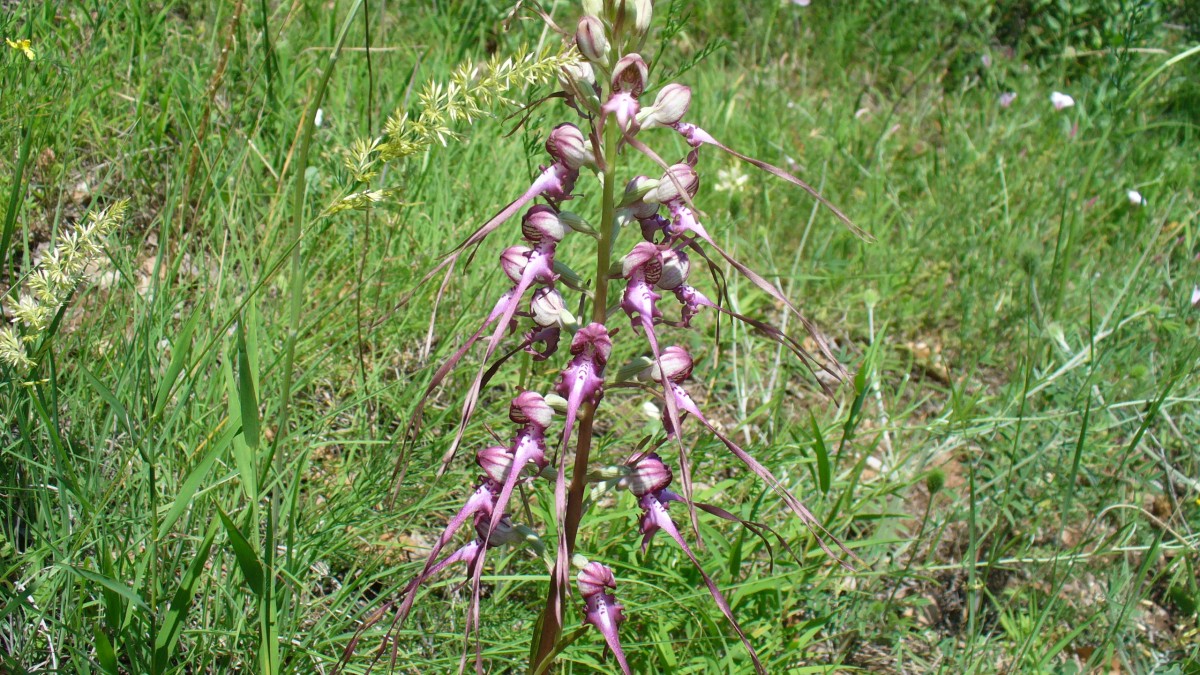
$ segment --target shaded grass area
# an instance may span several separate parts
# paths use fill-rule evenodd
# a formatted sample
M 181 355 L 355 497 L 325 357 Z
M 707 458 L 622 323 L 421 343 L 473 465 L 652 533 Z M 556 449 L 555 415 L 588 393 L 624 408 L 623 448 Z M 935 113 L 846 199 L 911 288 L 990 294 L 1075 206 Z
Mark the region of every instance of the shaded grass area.
M 1169 56 L 1189 47 L 1187 31 L 1129 16 L 1127 33 L 1153 52 L 1113 52 L 1046 59 L 1020 38 L 1006 43 L 949 4 L 919 12 L 904 3 L 803 9 L 768 2 L 748 18 L 739 3 L 696 2 L 691 26 L 674 37 L 654 76 L 696 65 L 678 78 L 697 91 L 691 117 L 728 144 L 800 173 L 878 238 L 860 242 L 798 192 L 750 173 L 711 153 L 702 156 L 702 201 L 715 237 L 774 278 L 836 342 L 839 356 L 859 376 L 830 399 L 765 339 L 705 317 L 702 332 L 677 335 L 698 357 L 697 395 L 867 563 L 852 573 L 829 563 L 805 531 L 707 438 L 692 437 L 703 499 L 777 528 L 803 555 L 771 561 L 758 540 L 722 523 L 702 522 L 706 563 L 772 672 L 821 672 L 850 667 L 882 672 L 1192 672 L 1196 668 L 1200 475 L 1193 287 L 1197 279 L 1196 69 L 1200 59 L 1185 60 L 1137 88 Z M 508 10 L 501 2 L 371 3 L 356 18 L 324 102 L 307 171 L 297 172 L 299 123 L 349 3 L 110 3 L 87 7 L 24 3 L 0 16 L 0 34 L 33 38 L 35 62 L 7 49 L 0 59 L 0 192 L 16 225 L 3 280 L 15 284 L 53 235 L 92 206 L 128 196 L 132 215 L 91 284 L 80 289 L 34 385 L 5 372 L 0 597 L 4 669 L 14 672 L 328 672 L 362 620 L 395 598 L 474 479 L 467 462 L 434 479 L 471 368 L 434 398 L 394 506 L 386 506 L 404 425 L 431 372 L 487 312 L 503 285 L 490 247 L 450 287 L 431 332 L 432 291 L 399 303 L 439 255 L 510 200 L 538 167 L 537 145 L 566 112 L 545 104 L 512 136 L 513 121 L 483 120 L 458 141 L 390 169 L 380 180 L 403 189 L 371 212 L 318 216 L 348 181 L 341 152 L 461 61 L 557 38 L 532 19 L 501 29 Z M 637 672 L 750 672 L 749 660 L 684 557 L 661 543 L 640 554 L 635 503 L 622 496 L 585 518 L 580 549 L 615 568 L 628 617 L 622 638 Z M 502 550 L 485 580 L 483 651 L 494 672 L 522 670 L 544 586 L 542 563 L 523 552 Z M 457 669 L 468 593 L 449 577 L 433 586 L 400 636 L 400 671 Z M 290 180 L 305 180 L 303 323 L 298 330 L 291 429 L 276 429 L 287 330 Z M 650 424 L 636 396 L 612 394 L 598 440 L 600 457 L 617 462 Z M 520 385 L 548 389 L 553 367 L 520 361 L 486 393 L 492 403 Z M 569 672 L 609 672 L 598 636 L 586 633 L 562 654 Z M 741 312 L 786 319 L 767 297 L 733 279 L 729 300 Z M 466 437 L 470 448 L 504 426 L 503 410 L 489 404 Z M 382 626 L 362 639 L 350 667 L 361 673 L 381 642 Z M 685 146 L 664 132 L 645 134 L 665 158 L 683 156 Z M 600 186 L 581 179 L 577 212 L 594 213 Z M 1047 102 L 1054 89 L 1072 94 L 1078 105 L 1057 113 Z M 817 456 L 833 459 L 827 490 L 818 481 Z M 532 495 L 528 507 L 544 520 L 546 495 Z M 637 355 L 619 342 L 614 364 Z M 996 100 L 1006 90 L 1019 94 L 1009 109 Z M 576 10 L 553 8 L 566 26 Z

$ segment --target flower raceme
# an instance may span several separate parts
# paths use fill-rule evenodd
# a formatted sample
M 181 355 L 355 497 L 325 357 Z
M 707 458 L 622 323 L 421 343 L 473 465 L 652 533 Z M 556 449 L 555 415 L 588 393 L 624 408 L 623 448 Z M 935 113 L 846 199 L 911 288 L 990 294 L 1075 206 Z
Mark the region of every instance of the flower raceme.
M 768 533 L 787 549 L 787 544 L 769 528 L 692 498 L 687 419 L 718 440 L 753 476 L 763 481 L 811 532 L 820 546 L 833 558 L 854 557 L 834 539 L 782 481 L 708 417 L 686 385 L 696 365 L 689 351 L 667 339 L 669 332 L 689 328 L 705 308 L 745 323 L 787 348 L 812 369 L 824 369 L 838 378 L 845 374 L 825 339 L 780 290 L 716 243 L 694 202 L 701 193 L 700 161 L 705 148 L 721 151 L 807 191 L 857 232 L 847 217 L 792 174 L 726 146 L 687 118 L 693 91 L 682 83 L 665 83 L 647 105 L 650 67 L 635 50 L 645 40 L 653 5 L 647 0 L 589 0 L 577 25 L 574 44 L 584 61 L 564 61 L 558 79 L 564 90 L 557 96 L 579 115 L 578 124 L 565 122 L 548 131 L 545 149 L 550 159 L 525 191 L 452 249 L 423 281 L 444 272 L 443 291 L 463 258 L 521 213 L 519 225 L 500 248 L 496 276 L 509 282 L 479 325 L 434 373 L 410 420 L 410 439 L 417 433 L 425 401 L 481 342 L 477 371 L 464 396 L 457 430 L 444 452 L 441 472 L 453 462 L 491 380 L 506 361 L 524 351 L 536 362 L 552 362 L 564 340 L 569 353 L 547 395 L 538 394 L 537 368 L 528 388 L 510 398 L 509 419 L 516 428 L 507 444 L 484 444 L 474 452 L 481 474 L 474 489 L 434 543 L 423 566 L 405 588 L 394 626 L 402 625 L 426 581 L 449 567 L 464 564 L 472 595 L 465 632 L 478 636 L 481 577 L 489 551 L 499 546 L 530 546 L 548 567 L 550 584 L 544 611 L 534 637 L 530 673 L 546 672 L 557 655 L 571 591 L 570 570 L 578 568 L 574 586 L 581 599 L 583 623 L 597 629 L 622 672 L 633 672 L 618 637 L 627 610 L 618 602 L 612 569 L 575 553 L 576 537 L 586 511 L 584 497 L 589 481 L 627 489 L 639 507 L 643 550 L 662 531 L 696 567 L 720 610 L 744 644 L 757 673 L 765 670 L 715 580 L 708 575 L 686 533 L 699 536 L 697 511 L 742 525 L 771 546 Z M 651 451 L 636 452 L 617 465 L 592 456 L 593 419 L 603 412 L 608 390 L 646 392 L 663 401 L 662 429 Z M 797 316 L 820 353 L 810 355 L 799 340 L 764 322 L 728 309 L 690 281 L 693 262 L 717 270 L 720 259 Z M 597 176 L 603 195 L 597 228 L 563 208 L 579 182 Z M 578 241 L 594 245 L 595 272 L 589 287 L 557 260 L 559 248 Z M 645 143 L 643 134 L 660 128 L 678 133 L 690 147 L 686 156 L 669 164 Z M 621 156 L 638 151 L 662 168 L 659 178 L 618 175 Z M 553 515 L 553 523 L 517 523 L 532 513 L 511 508 L 517 489 Z M 637 368 L 607 369 L 618 337 L 643 354 Z M 691 518 L 691 527 L 681 529 L 668 507 L 674 504 Z M 683 494 L 671 491 L 675 473 L 664 458 L 673 452 Z M 543 550 L 539 529 L 557 539 L 555 555 Z M 622 284 L 620 298 L 609 302 L 609 280 Z M 467 543 L 441 556 L 462 531 Z M 553 370 L 542 373 L 542 391 L 549 391 Z M 482 654 L 476 637 L 476 670 L 482 672 Z M 584 315 L 577 318 L 567 307 L 578 307 Z M 617 248 L 631 230 L 626 248 Z M 615 249 L 625 254 L 611 261 Z

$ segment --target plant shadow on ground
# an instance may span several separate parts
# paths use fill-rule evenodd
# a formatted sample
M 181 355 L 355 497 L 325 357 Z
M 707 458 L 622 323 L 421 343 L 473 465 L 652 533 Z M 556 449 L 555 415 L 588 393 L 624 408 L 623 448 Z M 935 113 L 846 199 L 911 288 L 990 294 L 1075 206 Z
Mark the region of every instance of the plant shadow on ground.
M 990 14 L 974 4 L 852 3 L 807 8 L 769 1 L 756 10 L 712 0 L 690 3 L 694 21 L 671 41 L 682 56 L 661 66 L 695 88 L 693 117 L 730 144 L 798 172 L 878 238 L 859 241 L 804 196 L 729 165 L 705 177 L 713 235 L 772 276 L 830 336 L 856 378 L 829 397 L 763 338 L 726 324 L 683 338 L 712 375 L 697 387 L 717 418 L 744 441 L 867 563 L 852 573 L 831 564 L 773 498 L 753 490 L 714 442 L 697 438 L 703 499 L 774 526 L 802 552 L 801 562 L 776 556 L 735 528 L 704 523 L 705 561 L 772 672 L 1196 672 L 1200 479 L 1195 287 L 1200 200 L 1195 159 L 1199 58 L 1185 59 L 1139 86 L 1164 60 L 1194 44 L 1194 17 L 1123 2 L 1104 19 L 1067 17 L 1004 2 L 1010 13 Z M 298 124 L 347 3 L 343 2 L 6 4 L 0 33 L 33 39 L 34 62 L 7 48 L 0 60 L 0 191 L 16 229 L 0 281 L 11 287 L 55 234 L 94 205 L 130 197 L 131 219 L 64 317 L 45 382 L 28 387 L 6 374 L 0 454 L 0 659 L 9 672 L 227 672 L 260 668 L 264 634 L 274 641 L 280 672 L 328 672 L 362 620 L 395 599 L 471 480 L 466 466 L 433 479 L 466 382 L 454 378 L 433 401 L 393 508 L 389 478 L 416 395 L 503 282 L 488 272 L 455 279 L 430 331 L 431 293 L 397 306 L 438 255 L 488 218 L 537 167 L 530 152 L 562 113 L 544 105 L 512 136 L 513 121 L 489 120 L 385 176 L 404 191 L 371 211 L 311 219 L 302 248 L 308 280 L 294 370 L 294 407 L 279 470 L 272 468 L 288 306 L 287 228 Z M 557 38 L 532 19 L 503 30 L 507 2 L 367 3 L 325 97 L 305 183 L 314 217 L 346 182 L 342 148 L 373 131 L 425 81 L 443 79 L 458 62 Z M 619 501 L 584 525 L 583 546 L 622 576 L 626 649 L 637 672 L 750 672 L 749 661 L 686 560 L 664 545 L 639 553 L 635 504 Z M 485 578 L 483 651 L 494 672 L 522 671 L 545 576 L 538 560 L 511 552 Z M 467 595 L 453 578 L 435 583 L 400 637 L 400 672 L 457 669 Z M 614 429 L 650 428 L 640 398 L 618 397 L 597 438 L 605 457 L 626 454 Z M 601 640 L 587 635 L 563 653 L 564 672 L 607 672 Z M 769 298 L 735 281 L 728 290 L 735 310 L 786 320 Z M 542 373 L 527 363 L 487 392 L 495 400 Z M 275 580 L 263 580 L 254 557 L 277 532 Z M 365 636 L 349 669 L 359 673 L 378 648 L 383 627 Z M 482 413 L 467 442 L 487 442 L 500 419 Z M 1077 105 L 1058 112 L 1048 102 L 1053 90 L 1071 93 Z M 832 460 L 828 485 L 819 480 L 818 455 Z M 266 625 L 261 592 L 278 587 Z M 242 420 L 264 420 L 253 437 Z M 553 10 L 571 26 L 574 8 Z

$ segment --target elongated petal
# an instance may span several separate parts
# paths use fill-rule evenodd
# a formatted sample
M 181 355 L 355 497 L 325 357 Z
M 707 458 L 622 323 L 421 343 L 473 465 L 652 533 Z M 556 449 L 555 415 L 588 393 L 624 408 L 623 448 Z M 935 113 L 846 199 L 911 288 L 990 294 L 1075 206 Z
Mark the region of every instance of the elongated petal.
M 704 570 L 702 566 L 676 527 L 665 506 L 652 494 L 646 494 L 641 501 L 641 505 L 652 520 L 653 524 L 666 533 L 678 544 L 701 575 L 709 591 L 722 613 L 730 623 L 749 652 L 757 673 L 765 675 L 766 671 L 762 665 L 753 646 L 745 635 L 733 614 L 730 606 L 717 586 Z
M 810 185 L 789 173 L 768 163 L 745 155 L 719 142 L 707 132 L 697 126 L 686 123 L 676 124 L 676 129 L 695 147 L 702 145 L 711 145 L 735 157 L 769 173 L 802 189 L 833 213 L 840 220 L 857 236 L 867 241 L 874 241 L 874 237 L 869 233 L 855 225 L 848 216 Z
M 826 530 L 820 522 L 769 470 L 713 425 L 703 414 L 688 393 L 680 385 L 671 385 L 680 408 L 694 417 L 712 433 L 737 457 L 776 492 L 811 532 L 824 552 L 848 570 L 854 569 L 832 550 L 825 541 L 826 537 L 833 540 L 836 546 L 849 557 L 858 560 L 858 556 L 845 547 L 839 540 Z
M 827 341 L 816 327 L 803 313 L 772 284 L 727 252 L 717 244 L 695 217 L 694 212 L 677 202 L 672 205 L 673 221 L 681 228 L 694 233 L 720 255 L 732 266 L 755 285 L 788 308 L 801 323 L 817 345 L 827 363 L 821 364 L 822 368 L 839 379 L 847 378 L 848 374 L 832 352 Z

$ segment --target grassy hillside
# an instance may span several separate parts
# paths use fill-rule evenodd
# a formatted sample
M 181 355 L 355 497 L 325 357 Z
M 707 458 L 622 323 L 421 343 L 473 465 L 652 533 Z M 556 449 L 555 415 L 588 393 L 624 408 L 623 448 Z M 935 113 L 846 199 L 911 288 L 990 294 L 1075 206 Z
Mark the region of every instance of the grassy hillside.
M 770 672 L 1193 673 L 1200 669 L 1200 450 L 1196 288 L 1200 281 L 1200 84 L 1199 21 L 1184 3 L 1070 3 L 754 2 L 657 2 L 659 31 L 673 9 L 691 8 L 681 31 L 649 40 L 653 82 L 683 81 L 696 92 L 689 117 L 732 146 L 798 173 L 876 238 L 864 242 L 801 191 L 706 151 L 699 200 L 714 238 L 775 281 L 829 336 L 854 379 L 825 396 L 805 368 L 762 336 L 706 314 L 681 339 L 698 359 L 694 392 L 725 429 L 765 462 L 862 561 L 851 571 L 831 563 L 799 522 L 711 438 L 689 438 L 702 471 L 697 497 L 775 528 L 798 551 L 799 562 L 723 521 L 702 521 L 704 567 L 722 588 Z M 395 189 L 370 209 L 323 214 L 354 182 L 343 161 L 354 140 L 378 135 L 389 115 L 414 108 L 425 82 L 445 81 L 458 64 L 561 41 L 528 9 L 509 21 L 509 1 L 367 1 L 349 20 L 342 50 L 334 50 L 353 1 L 0 2 L 0 34 L 33 50 L 0 46 L 0 215 L 8 248 L 0 253 L 6 319 L 29 272 L 83 214 L 128 198 L 127 216 L 56 321 L 33 372 L 0 369 L 0 671 L 88 673 L 330 672 L 362 621 L 393 604 L 479 473 L 466 457 L 435 476 L 481 350 L 432 398 L 399 487 L 393 479 L 408 419 L 438 364 L 462 344 L 507 285 L 493 261 L 516 229 L 502 230 L 450 284 L 435 311 L 436 284 L 407 296 L 441 255 L 521 192 L 538 169 L 547 132 L 575 115 L 552 98 L 520 123 L 511 107 L 462 129 L 463 135 L 386 168 L 373 185 Z M 585 521 L 579 546 L 618 572 L 627 617 L 621 636 L 636 673 L 751 673 L 750 660 L 685 557 L 661 539 L 641 554 L 636 505 L 623 495 Z M 523 672 L 547 580 L 542 562 L 522 551 L 498 549 L 484 578 L 482 652 L 491 672 Z M 399 637 L 398 673 L 456 671 L 470 592 L 447 574 L 426 591 Z M 503 403 L 519 385 L 548 389 L 561 365 L 517 358 L 490 385 L 465 441 L 475 447 L 506 431 Z M 638 394 L 614 395 L 598 425 L 600 450 L 617 459 L 654 426 Z M 566 647 L 562 673 L 614 672 L 593 630 Z M 732 308 L 786 324 L 783 307 L 731 273 Z M 363 672 L 381 646 L 387 618 L 359 641 L 346 672 Z M 574 211 L 598 214 L 599 184 L 581 179 Z M 673 134 L 645 135 L 670 160 L 687 151 Z M 575 25 L 574 2 L 541 3 L 562 26 Z M 321 109 L 305 154 L 305 107 Z M 547 493 L 526 500 L 534 514 L 548 513 Z M 1070 94 L 1076 105 L 1056 111 L 1051 92 Z M 524 103 L 552 92 L 544 86 L 515 94 Z M 655 176 L 654 164 L 631 154 L 630 166 Z M 832 462 L 827 486 L 819 479 L 818 458 Z M 562 251 L 583 270 L 584 247 Z M 573 603 L 566 634 L 582 620 Z M 614 364 L 638 353 L 626 344 Z

